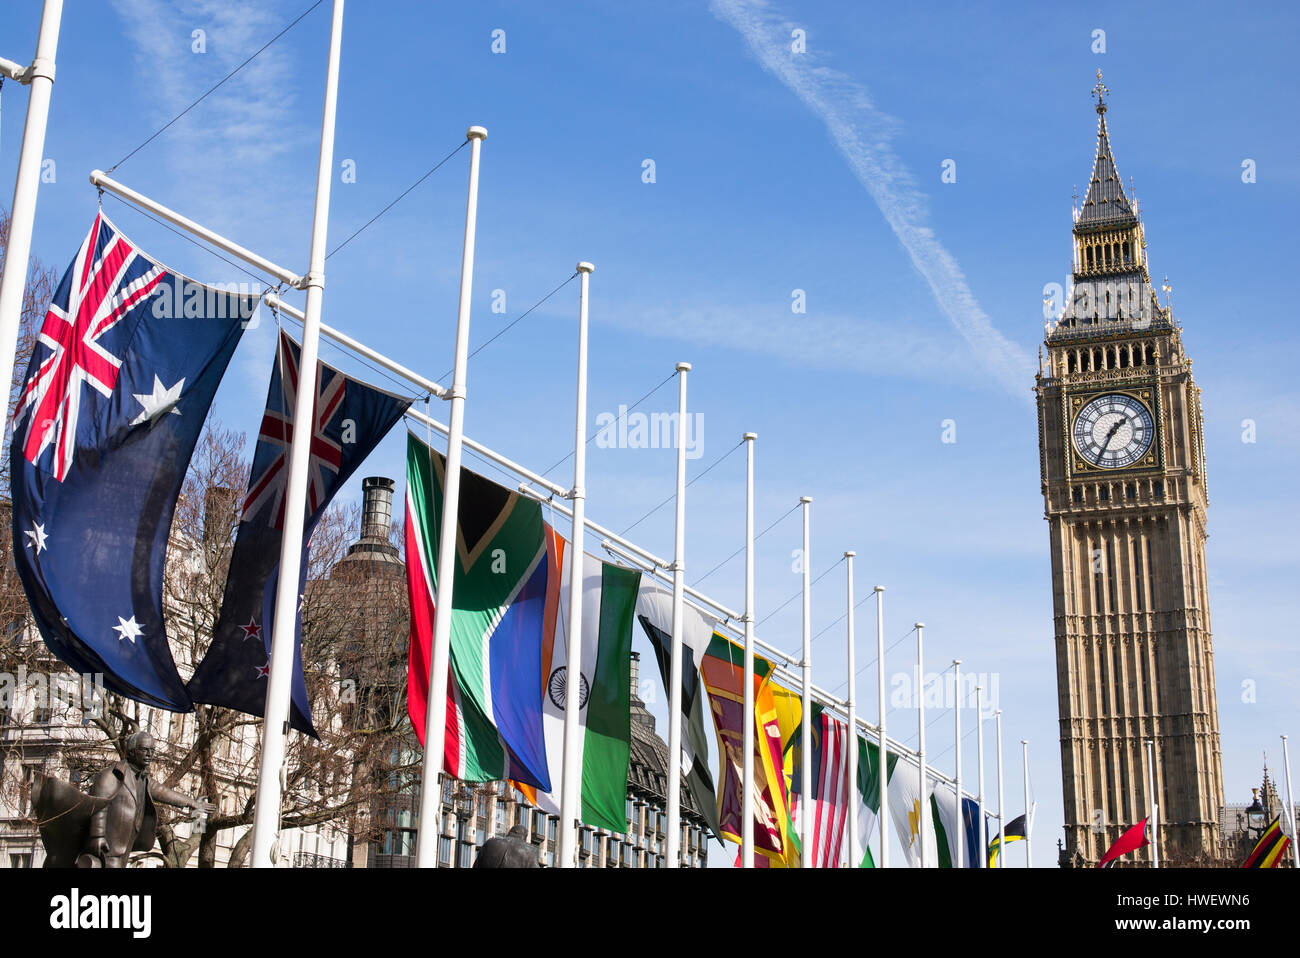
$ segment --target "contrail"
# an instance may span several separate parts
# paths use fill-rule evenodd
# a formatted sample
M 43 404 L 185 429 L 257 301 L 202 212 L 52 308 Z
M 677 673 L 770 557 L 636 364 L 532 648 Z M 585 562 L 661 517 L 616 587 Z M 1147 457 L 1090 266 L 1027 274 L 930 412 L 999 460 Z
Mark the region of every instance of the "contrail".
M 1029 377 L 1034 370 L 1033 359 L 1017 344 L 1007 339 L 994 327 L 969 288 L 961 268 L 927 224 L 926 197 L 917 187 L 915 179 L 889 144 L 898 121 L 875 107 L 866 87 L 845 73 L 816 65 L 811 53 L 794 54 L 789 46 L 793 24 L 783 20 L 765 0 L 711 0 L 712 13 L 738 31 L 762 66 L 795 93 L 826 125 L 834 141 L 861 183 L 872 197 L 920 274 L 925 278 L 938 305 L 998 383 L 1021 398 L 1028 400 Z

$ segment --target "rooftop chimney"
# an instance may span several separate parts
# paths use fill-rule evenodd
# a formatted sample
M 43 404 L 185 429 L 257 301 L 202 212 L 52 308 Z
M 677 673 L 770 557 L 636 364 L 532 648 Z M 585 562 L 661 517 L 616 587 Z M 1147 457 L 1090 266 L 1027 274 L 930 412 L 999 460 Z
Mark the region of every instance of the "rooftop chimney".
M 398 552 L 390 540 L 394 481 L 387 477 L 368 477 L 363 480 L 363 509 L 360 540 L 349 548 L 348 556 L 366 553 L 365 558 L 383 559 L 387 557 L 397 558 Z

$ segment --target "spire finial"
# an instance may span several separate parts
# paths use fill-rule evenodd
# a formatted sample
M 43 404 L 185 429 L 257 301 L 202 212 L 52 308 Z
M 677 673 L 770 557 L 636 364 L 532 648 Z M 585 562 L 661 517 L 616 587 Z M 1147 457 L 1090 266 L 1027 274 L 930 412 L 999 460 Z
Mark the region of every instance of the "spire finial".
M 1105 113 L 1107 108 L 1104 99 L 1104 95 L 1109 93 L 1108 89 L 1102 82 L 1102 72 L 1099 68 L 1097 74 L 1097 83 L 1092 92 L 1096 97 L 1097 101 L 1096 110 L 1099 115 Z

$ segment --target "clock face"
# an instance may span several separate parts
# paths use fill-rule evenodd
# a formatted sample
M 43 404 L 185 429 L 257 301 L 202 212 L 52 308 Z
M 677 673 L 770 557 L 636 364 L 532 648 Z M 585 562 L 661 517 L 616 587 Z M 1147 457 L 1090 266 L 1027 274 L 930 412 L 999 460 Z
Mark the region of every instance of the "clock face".
M 1073 429 L 1073 442 L 1078 453 L 1091 464 L 1099 468 L 1114 469 L 1127 467 L 1139 462 L 1151 447 L 1154 436 L 1153 418 L 1148 408 L 1134 397 L 1122 394 L 1107 394 L 1092 399 L 1084 406 L 1075 419 Z

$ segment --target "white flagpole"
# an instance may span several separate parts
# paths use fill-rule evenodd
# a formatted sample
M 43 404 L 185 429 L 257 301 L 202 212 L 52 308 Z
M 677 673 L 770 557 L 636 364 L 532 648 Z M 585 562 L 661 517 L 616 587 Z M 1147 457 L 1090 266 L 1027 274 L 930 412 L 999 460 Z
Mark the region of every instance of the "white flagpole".
M 589 278 L 595 267 L 586 261 L 577 263 L 576 269 L 580 275 L 578 355 L 574 469 L 574 484 L 569 496 L 573 502 L 569 574 L 568 631 L 566 649 L 566 674 L 571 680 L 566 685 L 563 733 L 562 774 L 557 863 L 564 868 L 574 867 L 576 863 L 576 837 L 581 808 L 581 779 L 583 750 L 579 725 L 580 695 L 566 693 L 580 688 L 584 664 L 581 659 L 583 619 L 585 505 L 585 479 Z
M 955 705 L 954 709 L 956 742 L 955 749 L 955 788 L 957 799 L 957 837 L 958 855 L 954 867 L 966 867 L 967 846 L 964 816 L 964 805 L 962 789 L 962 733 L 961 714 L 962 704 L 960 671 L 961 659 L 953 659 L 955 674 Z
M 1004 782 L 1003 763 L 1001 710 L 995 710 L 996 740 L 997 790 L 998 798 L 998 814 L 999 822 L 998 826 L 999 842 L 997 861 L 997 868 L 1003 868 L 1005 860 L 1005 825 Z
M 924 623 L 917 622 L 913 624 L 917 635 L 917 680 L 915 688 L 917 698 L 918 718 L 918 767 L 919 789 L 917 824 L 920 868 L 926 867 L 926 831 L 924 824 L 927 817 L 931 814 L 926 787 L 925 746 L 925 716 L 923 650 L 923 637 Z
M 445 479 L 436 571 L 435 610 L 445 610 L 446 614 L 435 614 L 425 725 L 425 748 L 423 758 L 416 863 L 420 868 L 436 868 L 441 824 L 441 779 L 444 753 L 451 622 L 455 560 L 457 543 L 464 415 L 467 387 L 467 373 L 481 145 L 488 133 L 482 126 L 471 126 L 467 131 L 471 149 L 452 385 L 443 398 L 450 402 Z
M 981 685 L 976 687 L 977 757 L 978 772 L 977 779 L 978 796 L 977 800 L 979 817 L 978 823 L 979 859 L 978 867 L 987 868 L 987 849 L 988 841 L 985 811 L 985 785 L 984 762 L 983 718 L 982 710 L 983 702 Z
M 879 827 L 880 868 L 887 868 L 889 859 L 888 823 L 890 818 L 888 800 L 888 786 L 889 768 L 887 758 L 885 653 L 883 619 L 883 602 L 884 586 L 876 585 L 873 590 L 876 596 L 878 684 L 878 729 L 879 733 L 878 750 L 879 808 L 877 815 Z
M 1149 821 L 1151 832 L 1151 859 L 1153 868 L 1159 868 L 1159 804 L 1156 798 L 1156 785 L 1157 781 L 1154 754 L 1154 740 L 1147 740 L 1148 773 Z
M 685 526 L 687 379 L 692 364 L 680 361 L 676 366 L 679 377 L 679 406 L 676 431 L 677 447 L 675 510 L 675 544 L 674 549 L 670 683 L 667 803 L 667 828 L 666 867 L 680 868 L 681 830 L 680 817 L 681 741 L 681 688 L 683 645 L 685 542 Z
M 754 868 L 753 838 L 754 834 L 754 754 L 755 750 L 754 657 L 755 594 L 754 571 L 754 444 L 758 434 L 751 432 L 743 434 L 746 447 L 746 534 L 744 630 L 744 690 L 742 758 L 742 868 Z
M 848 818 L 848 867 L 857 867 L 861 860 L 857 815 L 854 806 L 859 794 L 858 785 L 856 699 L 856 683 L 854 617 L 854 584 L 853 567 L 854 551 L 846 551 L 844 555 L 847 567 L 847 665 L 848 689 L 846 706 L 848 735 L 846 746 L 846 770 Z
M 1292 786 L 1287 739 L 1287 735 L 1281 735 L 1285 776 L 1287 791 L 1287 819 L 1290 823 L 1293 854 L 1296 868 L 1300 868 L 1300 837 L 1296 833 L 1295 806 L 1292 791 Z
M 334 0 L 322 121 L 314 215 L 307 275 L 305 279 L 306 298 L 299 381 L 293 414 L 295 426 L 290 445 L 283 528 L 259 766 L 251 857 L 252 867 L 274 867 L 282 798 L 281 783 L 289 724 L 291 690 L 295 661 L 295 634 L 299 603 L 300 568 L 306 505 L 306 492 L 316 391 L 316 377 L 333 154 L 344 0 Z
M 0 383 L 4 383 L 6 390 L 11 382 L 27 276 L 34 219 L 50 102 L 56 67 L 55 61 L 61 21 L 62 0 L 45 0 L 33 63 L 25 69 L 6 60 L 0 66 L 0 73 L 30 86 L 23 137 L 18 160 L 3 273 L 0 277 Z M 7 405 L 0 413 L 0 433 L 8 428 Z
M 802 582 L 802 702 L 800 763 L 801 769 L 800 832 L 802 869 L 813 867 L 812 814 L 812 767 L 813 745 L 811 729 L 811 712 L 813 703 L 811 687 L 811 647 L 810 508 L 813 497 L 805 496 L 801 500 L 803 517 Z
M 1025 831 L 1026 867 L 1032 867 L 1032 833 L 1031 821 L 1032 817 L 1030 801 L 1030 787 L 1029 770 L 1027 754 L 1027 740 L 1021 740 L 1022 748 L 1022 767 L 1025 814 Z

